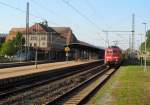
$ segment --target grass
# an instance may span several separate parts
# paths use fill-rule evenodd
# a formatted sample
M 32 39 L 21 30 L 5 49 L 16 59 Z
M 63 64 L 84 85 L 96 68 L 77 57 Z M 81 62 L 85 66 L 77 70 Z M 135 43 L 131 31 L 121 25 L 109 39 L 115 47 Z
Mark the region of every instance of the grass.
M 89 105 L 150 105 L 150 66 L 148 67 L 149 71 L 145 72 L 144 72 L 142 67 L 138 66 L 124 66 L 122 67 L 121 67 L 111 79 L 111 80 L 108 81 L 104 87 L 102 87 L 100 91 L 92 98 L 88 104 Z

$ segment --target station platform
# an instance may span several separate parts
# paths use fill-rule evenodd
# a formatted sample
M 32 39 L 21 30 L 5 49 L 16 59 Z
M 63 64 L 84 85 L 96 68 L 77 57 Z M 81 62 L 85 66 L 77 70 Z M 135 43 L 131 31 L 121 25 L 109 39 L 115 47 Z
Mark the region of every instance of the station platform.
M 26 66 L 16 67 L 8 68 L 0 69 L 0 80 L 8 78 L 10 78 L 14 77 L 27 75 L 36 73 L 41 72 L 52 70 L 61 68 L 74 66 L 77 65 L 84 64 L 92 62 L 94 62 L 97 60 L 91 60 L 87 61 L 73 61 L 57 62 L 53 63 L 39 64 L 37 65 L 37 69 L 35 65 Z
M 0 63 L 0 69 L 14 67 L 18 67 L 23 66 L 34 65 L 35 63 L 35 61 L 30 61 L 26 62 L 28 61 L 25 61 L 21 62 L 10 62 L 4 63 Z M 46 61 L 42 60 L 44 61 L 37 61 L 37 65 L 38 64 L 51 63 L 55 61 L 50 61 L 44 60 Z

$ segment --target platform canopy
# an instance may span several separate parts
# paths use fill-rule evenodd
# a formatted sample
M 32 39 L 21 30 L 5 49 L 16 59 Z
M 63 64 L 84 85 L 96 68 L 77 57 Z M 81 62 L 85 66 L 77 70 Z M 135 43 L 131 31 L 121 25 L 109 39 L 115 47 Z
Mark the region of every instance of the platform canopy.
M 104 51 L 104 48 L 95 46 L 85 42 L 81 42 L 81 41 L 78 43 L 72 43 L 67 46 L 70 48 L 76 48 L 81 49 L 85 49 L 88 50 L 86 49 L 93 51 Z

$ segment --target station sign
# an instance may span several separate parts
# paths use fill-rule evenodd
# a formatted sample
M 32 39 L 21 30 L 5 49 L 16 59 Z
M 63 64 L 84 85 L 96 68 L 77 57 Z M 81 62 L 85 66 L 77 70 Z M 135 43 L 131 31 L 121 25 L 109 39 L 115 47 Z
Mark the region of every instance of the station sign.
M 65 52 L 69 52 L 70 50 L 70 48 L 69 47 L 65 47 L 64 51 L 65 49 Z

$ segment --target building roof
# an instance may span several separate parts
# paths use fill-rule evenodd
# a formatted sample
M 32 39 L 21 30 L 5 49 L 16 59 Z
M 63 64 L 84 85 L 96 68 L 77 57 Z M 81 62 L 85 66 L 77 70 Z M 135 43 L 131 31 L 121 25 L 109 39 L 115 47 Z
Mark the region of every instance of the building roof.
M 76 37 L 72 32 L 71 28 L 69 27 L 52 27 L 56 32 L 60 33 L 61 37 L 62 35 L 66 40 L 67 45 L 68 44 L 73 43 L 77 43 L 78 41 Z
M 15 33 L 20 32 L 25 32 L 25 28 L 13 28 L 10 30 L 10 34 L 12 32 L 17 32 Z
M 79 44 L 86 46 L 88 46 L 99 49 L 105 49 L 105 48 L 93 45 L 89 43 L 83 41 L 79 41 Z
M 92 50 L 97 51 L 104 51 L 104 48 L 95 46 L 91 44 L 81 41 L 77 42 L 79 43 L 75 43 L 69 44 L 70 49 L 71 48 L 79 48 Z
M 51 32 L 55 31 L 51 28 L 40 23 L 36 23 L 29 28 L 29 32 L 37 31 L 40 32 Z
M 10 30 L 8 35 L 6 37 L 6 41 L 11 40 L 13 40 L 16 36 L 17 32 L 23 32 L 21 33 L 25 32 L 26 29 L 24 28 L 11 28 L 11 30 Z
M 38 23 L 34 24 L 34 25 L 30 27 L 29 32 L 37 31 L 38 30 L 40 32 L 55 32 L 59 34 L 60 35 L 62 35 L 60 36 L 66 39 L 66 42 L 67 44 L 72 43 L 78 42 L 77 38 L 75 36 L 72 32 L 71 28 L 69 27 L 49 27 L 40 23 Z

